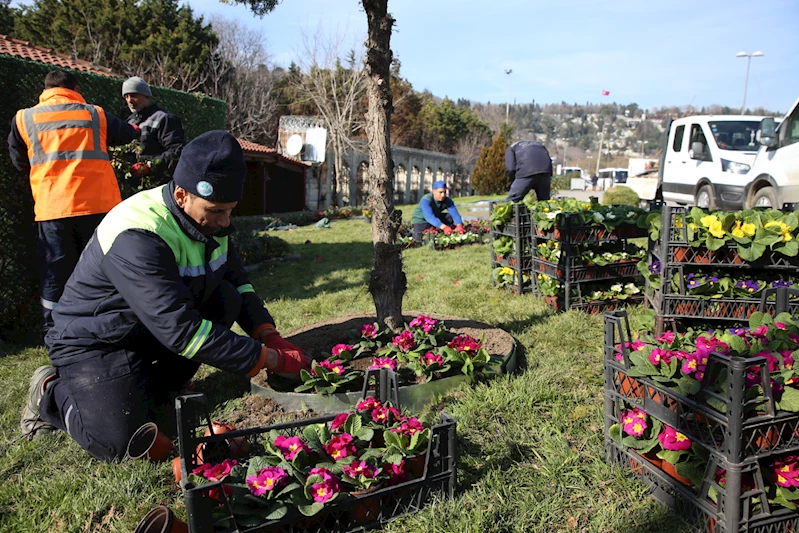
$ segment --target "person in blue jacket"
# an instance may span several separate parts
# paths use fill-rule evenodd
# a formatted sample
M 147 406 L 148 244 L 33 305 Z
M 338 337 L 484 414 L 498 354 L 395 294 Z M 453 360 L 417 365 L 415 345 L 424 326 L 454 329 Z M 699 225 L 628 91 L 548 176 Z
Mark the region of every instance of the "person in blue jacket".
M 530 190 L 535 190 L 538 201 L 550 200 L 550 190 L 553 171 L 551 156 L 545 146 L 539 142 L 529 141 L 518 141 L 507 148 L 505 155 L 505 163 L 506 171 L 512 182 L 506 201 L 520 202 Z
M 243 195 L 246 167 L 240 143 L 226 131 L 211 131 L 197 137 L 184 148 L 170 183 L 135 194 L 111 210 L 97 228 L 82 255 L 53 314 L 54 324 L 45 338 L 52 366 L 41 367 L 34 373 L 21 423 L 24 434 L 34 437 L 59 429 L 66 432 L 95 458 L 108 461 L 124 458 L 131 437 L 143 424 L 154 421 L 173 393 L 182 390 L 202 364 L 251 377 L 263 370 L 297 378 L 300 370 L 310 368 L 310 361 L 302 350 L 282 338 L 275 328 L 275 322 L 252 287 L 231 239 L 230 213 Z M 235 320 L 250 337 L 240 336 L 229 329 Z
M 439 229 L 448 235 L 454 231 L 463 232 L 462 219 L 454 203 L 447 195 L 447 185 L 445 181 L 439 180 L 432 183 L 432 192 L 424 195 L 412 214 L 413 236 L 416 243 L 421 242 L 424 231 L 431 227 Z

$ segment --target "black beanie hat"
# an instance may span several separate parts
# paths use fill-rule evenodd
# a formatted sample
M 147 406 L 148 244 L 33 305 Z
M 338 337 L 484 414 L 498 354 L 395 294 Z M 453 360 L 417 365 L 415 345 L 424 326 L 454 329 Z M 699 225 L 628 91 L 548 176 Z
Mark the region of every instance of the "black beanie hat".
M 214 130 L 200 135 L 187 144 L 183 149 L 173 175 L 175 184 L 195 195 L 210 201 L 227 203 L 240 201 L 243 195 L 244 184 L 247 170 L 241 145 L 236 138 L 226 131 Z

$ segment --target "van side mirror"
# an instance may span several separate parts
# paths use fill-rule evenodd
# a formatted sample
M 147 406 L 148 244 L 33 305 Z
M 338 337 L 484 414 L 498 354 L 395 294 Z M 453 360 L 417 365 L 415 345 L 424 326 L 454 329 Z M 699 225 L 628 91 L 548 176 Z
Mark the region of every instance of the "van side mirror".
M 760 133 L 760 144 L 767 147 L 775 147 L 777 142 L 776 135 L 776 124 L 774 118 L 768 117 L 761 120 Z
M 698 160 L 705 160 L 704 145 L 703 143 L 696 141 L 691 144 L 691 147 L 689 155 L 691 159 Z

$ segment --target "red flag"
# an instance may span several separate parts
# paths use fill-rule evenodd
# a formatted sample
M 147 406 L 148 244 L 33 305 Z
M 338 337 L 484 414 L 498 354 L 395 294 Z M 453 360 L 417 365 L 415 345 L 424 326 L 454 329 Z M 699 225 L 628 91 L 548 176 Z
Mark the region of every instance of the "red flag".
M 608 96 L 610 93 L 610 91 L 603 89 L 602 88 L 601 93 L 604 96 Z

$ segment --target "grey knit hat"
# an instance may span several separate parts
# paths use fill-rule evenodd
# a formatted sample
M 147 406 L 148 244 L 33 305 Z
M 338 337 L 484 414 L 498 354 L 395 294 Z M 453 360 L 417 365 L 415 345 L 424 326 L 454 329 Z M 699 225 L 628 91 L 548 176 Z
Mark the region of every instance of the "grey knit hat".
M 152 95 L 150 88 L 146 81 L 139 77 L 130 77 L 123 83 L 122 90 L 122 96 L 132 93 L 137 93 L 149 97 L 153 96 Z

